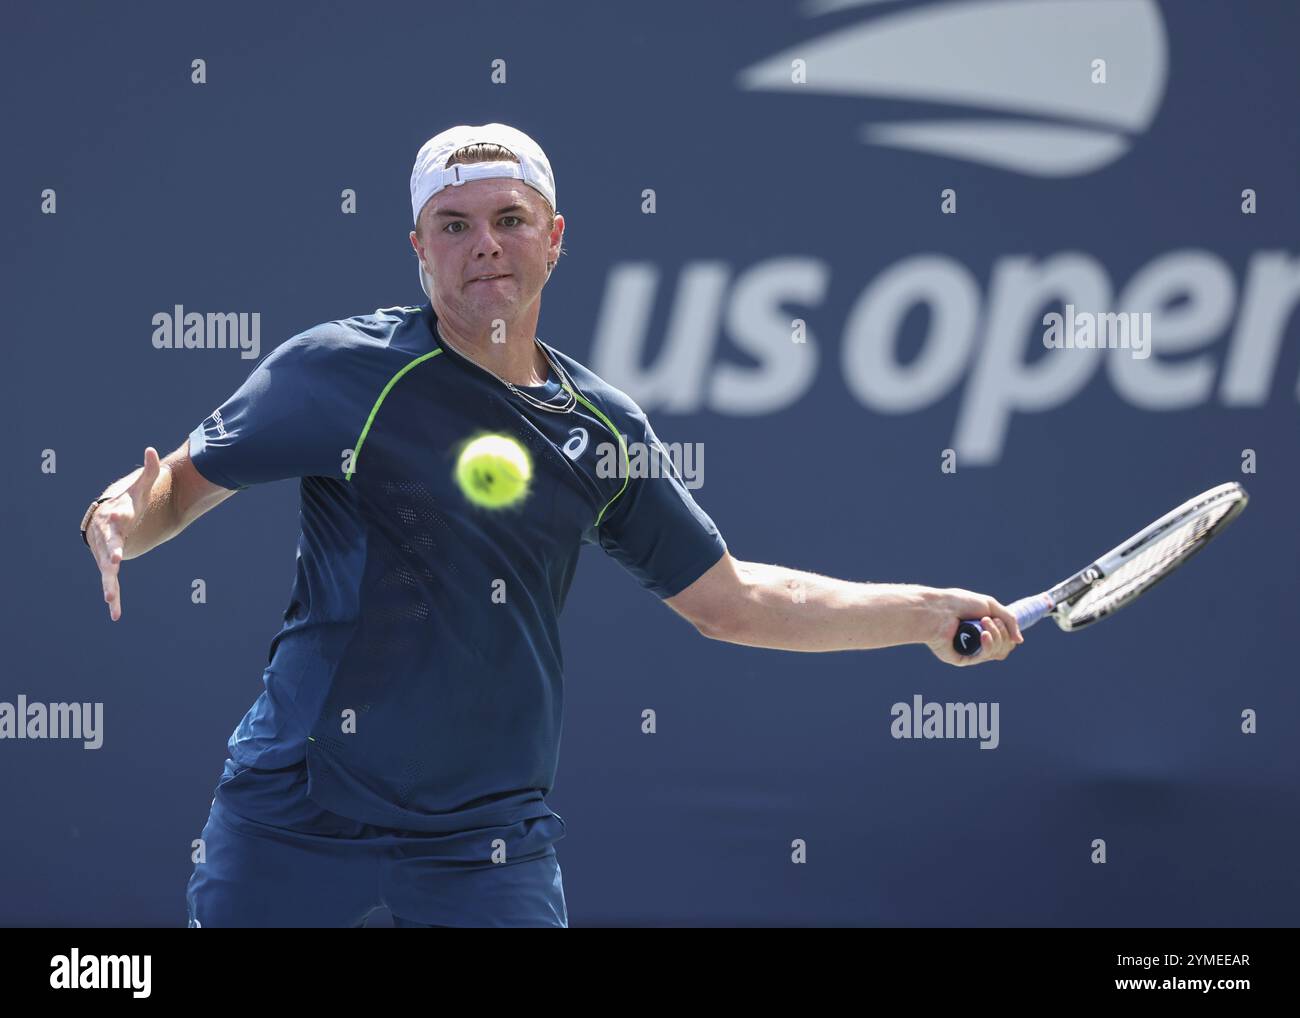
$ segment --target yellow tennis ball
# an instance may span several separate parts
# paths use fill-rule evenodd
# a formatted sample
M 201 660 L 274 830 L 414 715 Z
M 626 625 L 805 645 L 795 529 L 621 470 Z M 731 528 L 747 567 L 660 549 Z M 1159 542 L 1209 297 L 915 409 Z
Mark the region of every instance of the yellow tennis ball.
M 481 507 L 495 509 L 514 505 L 525 499 L 532 472 L 528 453 L 518 441 L 506 435 L 483 435 L 469 442 L 461 452 L 456 465 L 455 476 L 460 489 L 469 501 Z

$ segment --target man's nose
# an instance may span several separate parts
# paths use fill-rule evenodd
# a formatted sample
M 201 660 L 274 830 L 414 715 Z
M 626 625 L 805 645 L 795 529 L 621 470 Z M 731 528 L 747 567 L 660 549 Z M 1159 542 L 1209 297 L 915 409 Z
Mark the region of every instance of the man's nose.
M 491 224 L 485 224 L 476 229 L 473 241 L 473 248 L 475 255 L 484 254 L 494 254 L 502 249 Z

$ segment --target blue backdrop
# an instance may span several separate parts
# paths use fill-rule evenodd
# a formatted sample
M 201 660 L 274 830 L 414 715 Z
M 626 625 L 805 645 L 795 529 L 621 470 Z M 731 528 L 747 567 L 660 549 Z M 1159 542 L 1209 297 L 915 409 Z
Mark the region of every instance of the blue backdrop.
M 230 732 L 252 701 L 293 580 L 297 483 L 251 488 L 122 571 L 124 619 L 110 623 L 93 563 L 73 529 L 89 499 L 139 464 L 146 444 L 168 454 L 253 368 L 236 350 L 156 350 L 152 316 L 174 309 L 261 313 L 261 354 L 315 323 L 423 300 L 409 243 L 408 173 L 420 143 L 451 124 L 505 121 L 531 133 L 550 154 L 567 249 L 544 295 L 539 334 L 637 398 L 665 442 L 704 443 L 704 485 L 694 492 L 738 557 L 852 579 L 969 587 L 1009 600 L 1049 585 L 1183 499 L 1222 481 L 1241 480 L 1253 498 L 1241 521 L 1157 593 L 1076 636 L 1045 624 L 1003 665 L 951 670 L 915 646 L 871 653 L 797 654 L 708 642 L 590 546 L 564 614 L 567 707 L 560 772 L 550 802 L 569 824 L 559 850 L 573 924 L 681 923 L 1133 925 L 1294 925 L 1300 912 L 1295 626 L 1300 372 L 1296 7 L 1289 0 L 660 3 L 9 4 L 5 11 L 3 194 L 7 450 L 3 700 L 103 702 L 104 743 L 0 739 L 0 924 L 185 925 L 184 888 Z M 1154 352 L 1044 350 L 1042 315 L 1065 306 L 1153 312 Z M 891 706 L 914 698 L 1000 704 L 1000 742 L 893 739 Z M 190 602 L 193 579 L 207 581 L 207 604 Z M 644 709 L 657 711 L 658 733 L 641 734 Z

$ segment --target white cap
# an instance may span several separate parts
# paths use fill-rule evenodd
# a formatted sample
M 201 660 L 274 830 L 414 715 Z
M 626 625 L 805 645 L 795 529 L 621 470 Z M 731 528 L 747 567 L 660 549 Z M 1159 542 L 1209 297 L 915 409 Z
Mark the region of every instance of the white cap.
M 426 141 L 417 154 L 410 181 L 413 221 L 417 229 L 421 210 L 432 196 L 449 186 L 458 186 L 469 180 L 507 177 L 521 180 L 547 198 L 552 209 L 556 209 L 555 184 L 550 164 L 543 150 L 527 134 L 503 124 L 491 123 L 478 126 L 460 125 L 442 132 Z M 508 150 L 519 159 L 519 163 L 505 161 L 454 165 L 446 168 L 447 159 L 456 151 L 467 146 L 482 143 L 497 145 Z M 424 271 L 420 264 L 419 273 L 422 290 L 431 298 Z

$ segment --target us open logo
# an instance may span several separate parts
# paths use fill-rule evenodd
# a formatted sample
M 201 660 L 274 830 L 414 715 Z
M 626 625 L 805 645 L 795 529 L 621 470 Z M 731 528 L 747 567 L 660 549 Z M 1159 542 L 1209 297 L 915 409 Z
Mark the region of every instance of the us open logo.
M 979 116 L 860 124 L 857 137 L 864 143 L 970 161 L 1031 176 L 1062 177 L 1091 173 L 1119 159 L 1152 124 L 1165 93 L 1169 63 L 1165 26 L 1156 0 L 1036 0 L 974 0 L 963 3 L 928 3 L 871 12 L 869 18 L 799 42 L 740 71 L 737 83 L 742 90 L 803 93 L 910 101 L 973 109 Z M 819 0 L 806 6 L 808 13 L 818 17 L 874 4 L 879 0 Z M 1122 71 L 1097 83 L 1094 62 L 1100 59 Z

